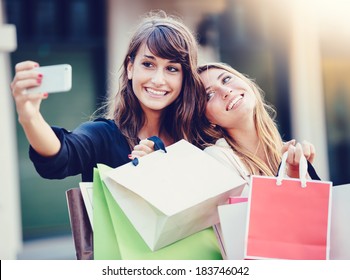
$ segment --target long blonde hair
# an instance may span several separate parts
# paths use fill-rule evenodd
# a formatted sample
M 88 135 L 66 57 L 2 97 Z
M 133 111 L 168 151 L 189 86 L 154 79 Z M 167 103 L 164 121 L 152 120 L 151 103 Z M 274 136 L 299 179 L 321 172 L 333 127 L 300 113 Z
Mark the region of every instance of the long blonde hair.
M 274 176 L 276 175 L 281 158 L 281 150 L 283 143 L 275 121 L 276 112 L 273 107 L 266 102 L 264 98 L 264 93 L 258 85 L 253 80 L 224 63 L 208 63 L 198 67 L 198 73 L 200 74 L 210 69 L 221 69 L 229 72 L 246 82 L 251 88 L 255 94 L 256 98 L 256 106 L 254 112 L 254 120 L 256 131 L 265 155 L 267 159 L 267 164 L 261 159 L 238 144 L 227 132 L 227 131 L 219 126 L 213 127 L 209 122 L 205 116 L 205 114 L 202 115 L 203 122 L 202 137 L 206 141 L 202 143 L 203 147 L 211 145 L 220 138 L 224 138 L 246 166 L 248 170 L 251 174 L 259 175 Z

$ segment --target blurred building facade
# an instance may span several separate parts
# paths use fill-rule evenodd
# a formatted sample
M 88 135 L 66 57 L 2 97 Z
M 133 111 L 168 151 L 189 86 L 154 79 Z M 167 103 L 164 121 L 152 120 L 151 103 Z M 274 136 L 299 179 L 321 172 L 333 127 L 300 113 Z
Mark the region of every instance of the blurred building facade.
M 16 121 L 13 117 L 14 111 L 10 89 L 8 86 L 11 79 L 10 74 L 10 57 L 9 53 L 15 51 L 17 46 L 16 33 L 16 26 L 8 24 L 2 8 L 2 2 L 0 2 L 0 90 L 0 111 L 1 116 L 0 129 L 1 133 L 0 142 L 0 165 L 1 163 L 0 174 L 1 181 L 0 188 L 0 225 L 2 230 L 0 236 L 0 259 L 11 259 L 16 258 L 16 253 L 21 249 L 22 239 L 21 217 L 20 210 L 19 175 L 17 161 L 17 153 L 16 144 L 17 140 L 15 128 Z
M 349 21 L 347 14 L 350 10 L 350 6 L 345 0 L 325 1 L 231 0 L 167 0 L 107 0 L 103 1 L 73 0 L 3 0 L 3 12 L 6 16 L 6 21 L 17 26 L 18 49 L 11 54 L 11 68 L 5 73 L 12 77 L 15 63 L 27 59 L 36 60 L 42 65 L 68 63 L 73 66 L 73 87 L 71 92 L 53 95 L 42 104 L 42 111 L 50 124 L 62 126 L 71 129 L 89 117 L 99 105 L 105 95 L 117 90 L 118 82 L 118 71 L 122 63 L 129 39 L 129 34 L 142 15 L 153 9 L 161 9 L 178 16 L 195 32 L 200 43 L 200 62 L 221 60 L 254 78 L 265 92 L 267 100 L 276 106 L 278 126 L 285 141 L 294 138 L 300 141 L 305 139 L 315 144 L 317 152 L 315 166 L 321 178 L 332 181 L 336 185 L 350 182 L 349 162 L 350 158 L 350 117 L 347 109 L 350 105 L 350 34 L 347 28 Z M 80 176 L 63 180 L 44 180 L 38 176 L 28 158 L 28 144 L 18 123 L 15 128 L 17 133 L 17 153 L 20 191 L 20 203 L 23 241 L 50 236 L 70 234 L 70 229 L 64 191 L 79 184 Z M 11 111 L 5 119 L 16 120 L 16 115 Z M 0 215 L 5 215 L 0 207 Z

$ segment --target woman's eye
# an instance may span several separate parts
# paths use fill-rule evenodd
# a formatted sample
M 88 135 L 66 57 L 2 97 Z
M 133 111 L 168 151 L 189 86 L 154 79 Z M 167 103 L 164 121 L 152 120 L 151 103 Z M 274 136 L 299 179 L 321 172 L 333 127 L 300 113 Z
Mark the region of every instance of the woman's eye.
M 213 97 L 214 93 L 213 91 L 209 91 L 211 92 L 207 92 L 207 101 L 208 101 Z
M 231 76 L 227 76 L 223 77 L 222 82 L 222 84 L 226 84 L 231 81 L 233 77 L 230 75 Z
M 225 76 L 227 77 L 224 77 L 222 81 L 223 81 L 223 85 L 224 84 L 228 83 L 231 79 L 233 77 L 229 76 Z
M 169 66 L 168 69 L 170 72 L 177 72 L 180 70 L 178 68 L 173 66 Z
M 152 65 L 152 63 L 148 62 L 142 62 L 142 66 L 143 64 L 146 68 L 150 68 Z

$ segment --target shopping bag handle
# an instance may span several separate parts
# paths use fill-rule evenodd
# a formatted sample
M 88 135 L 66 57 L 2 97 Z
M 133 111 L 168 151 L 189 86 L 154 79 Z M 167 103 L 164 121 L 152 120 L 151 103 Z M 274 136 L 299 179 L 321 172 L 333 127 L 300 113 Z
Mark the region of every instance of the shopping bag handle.
M 152 136 L 148 138 L 147 139 L 154 142 L 154 148 L 155 152 L 157 150 L 163 150 L 166 154 L 167 152 L 165 146 L 162 140 L 157 136 Z
M 146 139 L 148 139 L 149 140 L 153 142 L 154 142 L 154 150 L 161 150 L 167 153 L 165 146 L 162 140 L 157 136 L 152 136 Z M 135 158 L 132 160 L 132 164 L 135 166 L 137 166 L 139 163 L 139 159 L 137 158 Z
M 305 156 L 303 155 L 302 154 L 300 159 L 299 166 L 299 179 L 301 180 L 302 186 L 302 187 L 306 187 L 307 174 L 309 174 L 310 178 L 314 180 L 321 180 L 319 176 L 317 174 L 314 168 L 310 162 L 306 160 Z M 282 180 L 286 177 L 286 162 L 288 155 L 288 151 L 286 151 L 282 156 L 281 164 L 280 165 L 278 170 L 277 179 L 277 185 L 281 185 L 282 184 Z

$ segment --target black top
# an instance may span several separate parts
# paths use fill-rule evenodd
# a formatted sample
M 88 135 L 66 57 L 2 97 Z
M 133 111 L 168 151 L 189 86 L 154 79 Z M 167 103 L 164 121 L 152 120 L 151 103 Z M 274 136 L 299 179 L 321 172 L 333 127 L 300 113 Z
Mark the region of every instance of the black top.
M 128 157 L 131 151 L 125 137 L 116 125 L 113 120 L 109 120 L 100 118 L 93 121 L 85 122 L 70 132 L 63 128 L 52 126 L 53 130 L 61 142 L 61 148 L 57 155 L 50 157 L 44 157 L 39 155 L 31 146 L 29 150 L 29 156 L 33 163 L 38 173 L 43 177 L 49 179 L 62 179 L 66 177 L 81 174 L 82 176 L 82 181 L 93 182 L 93 169 L 99 163 L 105 164 L 113 168 L 120 166 L 130 161 Z

